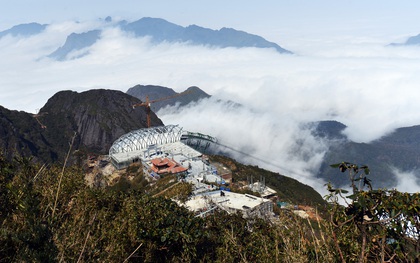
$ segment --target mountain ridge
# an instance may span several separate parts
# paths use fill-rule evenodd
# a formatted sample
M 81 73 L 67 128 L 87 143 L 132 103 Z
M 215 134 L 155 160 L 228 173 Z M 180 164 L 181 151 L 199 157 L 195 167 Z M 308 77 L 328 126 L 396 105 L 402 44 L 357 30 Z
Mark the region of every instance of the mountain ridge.
M 347 139 L 338 140 L 333 143 L 325 156 L 317 176 L 331 182 L 338 186 L 347 186 L 348 180 L 346 176 L 337 176 L 335 169 L 330 168 L 330 164 L 345 162 L 349 162 L 361 165 L 368 165 L 371 172 L 369 176 L 376 188 L 389 188 L 392 184 L 394 187 L 397 178 L 393 170 L 395 167 L 403 172 L 408 172 L 419 171 L 420 167 L 420 130 L 420 125 L 408 127 L 402 127 L 397 129 L 393 132 L 379 139 L 369 143 L 359 143 L 353 142 Z M 416 175 L 417 180 L 420 181 L 420 177 Z
M 41 24 L 33 22 L 32 23 L 22 24 L 16 25 L 6 30 L 0 32 L 0 38 L 1 38 L 7 35 L 16 36 L 22 36 L 27 37 L 38 34 L 44 31 L 48 24 Z
M 46 57 L 49 57 L 55 59 L 59 61 L 63 61 L 73 52 L 87 48 L 94 44 L 100 38 L 101 30 L 92 30 L 87 32 L 79 33 L 72 33 L 68 36 L 67 36 L 65 44 L 57 49 L 53 52 Z M 88 54 L 88 51 L 83 52 L 85 53 L 80 54 L 73 58 L 78 58 Z
M 182 107 L 187 105 L 193 102 L 197 102 L 202 99 L 210 98 L 211 96 L 196 86 L 192 86 L 188 88 L 184 91 L 179 93 L 176 92 L 172 89 L 167 87 L 152 85 L 136 85 L 136 86 L 129 88 L 126 93 L 139 99 L 145 101 L 147 97 L 151 100 L 155 100 L 157 102 L 151 103 L 150 107 L 153 111 L 158 112 L 162 108 L 169 106 L 173 106 L 177 104 Z
M 242 48 L 246 47 L 265 48 L 273 48 L 278 52 L 284 54 L 294 54 L 290 51 L 285 49 L 273 42 L 268 41 L 260 36 L 231 28 L 224 27 L 219 30 L 215 30 L 194 25 L 183 27 L 167 21 L 161 18 L 144 17 L 136 21 L 130 23 L 124 20 L 110 26 L 118 27 L 124 32 L 131 34 L 135 37 L 144 37 L 149 36 L 152 43 L 157 44 L 164 42 L 177 43 L 175 42 L 185 43 L 192 45 L 201 45 L 222 48 L 231 47 Z M 88 54 L 88 50 L 76 56 L 69 56 L 74 52 L 81 51 L 91 46 L 101 39 L 101 32 L 107 27 L 103 26 L 92 30 L 80 33 L 73 33 L 68 36 L 64 44 L 48 55 L 46 56 L 59 61 L 69 59 L 76 59 Z M 7 30 L 2 32 L 7 33 Z

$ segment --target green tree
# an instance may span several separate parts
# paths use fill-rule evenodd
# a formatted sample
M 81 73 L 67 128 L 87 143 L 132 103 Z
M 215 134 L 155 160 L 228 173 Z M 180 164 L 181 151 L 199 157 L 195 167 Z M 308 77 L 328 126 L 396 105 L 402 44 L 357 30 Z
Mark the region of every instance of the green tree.
M 15 158 L 12 162 L 7 162 L 0 156 L 1 167 L 0 172 L 1 200 L 1 213 L 0 252 L 0 261 L 9 262 L 48 262 L 53 261 L 57 252 L 53 239 L 52 227 L 50 223 L 39 216 L 42 215 L 41 198 L 36 186 L 36 180 L 40 167 L 33 164 L 29 158 Z
M 332 204 L 330 221 L 333 227 L 333 232 L 335 243 L 341 261 L 362 262 L 419 262 L 419 234 L 420 226 L 419 217 L 420 203 L 419 194 L 402 193 L 395 190 L 373 189 L 368 176 L 370 172 L 368 167 L 364 165 L 360 166 L 352 163 L 344 162 L 330 166 L 337 168 L 342 172 L 347 172 L 351 184 L 352 192 L 348 196 L 348 191 L 341 189 L 334 189 L 330 184 L 326 184 L 331 194 L 326 197 Z M 338 201 L 345 202 L 346 206 L 341 205 Z

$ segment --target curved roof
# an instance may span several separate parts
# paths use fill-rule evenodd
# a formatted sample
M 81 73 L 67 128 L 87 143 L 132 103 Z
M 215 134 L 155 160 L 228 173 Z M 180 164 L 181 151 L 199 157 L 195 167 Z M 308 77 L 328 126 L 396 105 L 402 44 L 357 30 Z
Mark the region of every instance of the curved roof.
M 182 128 L 177 125 L 166 125 L 168 126 L 163 126 L 141 129 L 133 131 L 123 135 L 118 139 L 114 142 L 109 151 L 109 155 L 112 155 L 118 153 L 130 152 L 145 149 L 151 145 L 160 145 L 180 141 L 182 134 Z

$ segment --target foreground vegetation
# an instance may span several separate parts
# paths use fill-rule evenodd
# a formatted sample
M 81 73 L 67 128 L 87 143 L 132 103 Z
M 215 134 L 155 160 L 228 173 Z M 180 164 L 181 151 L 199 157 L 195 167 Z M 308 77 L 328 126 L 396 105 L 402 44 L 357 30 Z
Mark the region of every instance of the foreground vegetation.
M 245 220 L 239 215 L 217 212 L 205 218 L 200 218 L 168 199 L 170 191 L 163 192 L 158 188 L 153 194 L 147 188 L 139 173 L 136 180 L 126 181 L 109 188 L 90 188 L 85 185 L 83 171 L 76 167 L 42 166 L 32 163 L 29 159 L 21 158 L 9 161 L 0 156 L 0 262 L 125 262 L 129 261 L 148 262 L 367 262 L 375 261 L 414 262 L 418 256 L 419 247 L 417 230 L 419 226 L 419 197 L 394 191 L 364 190 L 355 187 L 351 202 L 346 208 L 335 203 L 346 191 L 330 187 L 332 205 L 326 220 L 313 222 L 295 216 L 289 210 L 278 210 L 278 218 L 270 220 L 259 219 Z M 362 179 L 368 185 L 365 173 L 365 169 L 345 163 L 340 169 L 350 171 L 352 180 Z

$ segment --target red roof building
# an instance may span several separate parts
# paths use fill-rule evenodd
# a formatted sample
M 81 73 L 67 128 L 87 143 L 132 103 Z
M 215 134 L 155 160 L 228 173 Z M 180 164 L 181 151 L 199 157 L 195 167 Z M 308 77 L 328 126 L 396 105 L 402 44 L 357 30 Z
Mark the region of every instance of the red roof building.
M 160 174 L 168 173 L 172 174 L 176 174 L 184 172 L 188 170 L 188 169 L 182 166 L 174 160 L 166 158 L 156 158 L 151 160 L 151 168 L 155 173 Z

